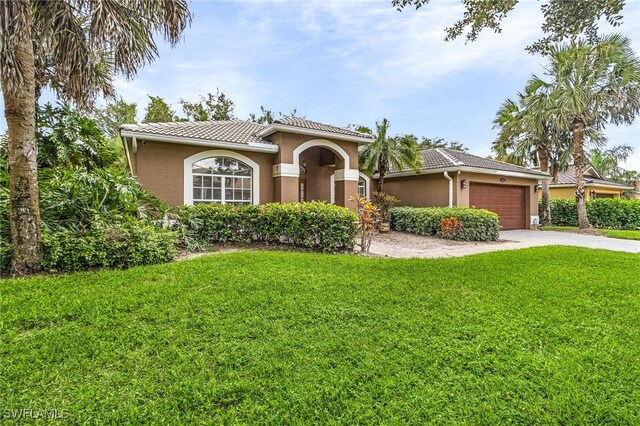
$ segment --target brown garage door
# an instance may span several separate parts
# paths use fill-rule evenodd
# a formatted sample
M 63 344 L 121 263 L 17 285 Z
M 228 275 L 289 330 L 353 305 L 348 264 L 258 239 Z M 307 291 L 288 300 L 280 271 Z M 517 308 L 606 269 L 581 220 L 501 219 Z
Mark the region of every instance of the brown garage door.
M 526 227 L 525 216 L 525 187 L 517 186 L 495 185 L 470 182 L 470 206 L 489 210 L 498 214 L 501 227 L 505 230 L 514 229 L 522 229 Z

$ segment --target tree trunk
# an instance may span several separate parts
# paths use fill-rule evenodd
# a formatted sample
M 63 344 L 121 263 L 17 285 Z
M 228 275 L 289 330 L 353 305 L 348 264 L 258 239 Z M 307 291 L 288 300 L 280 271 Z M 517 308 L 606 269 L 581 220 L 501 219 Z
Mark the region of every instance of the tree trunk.
M 379 176 L 379 178 L 377 186 L 377 192 L 379 193 L 383 192 L 384 177 L 384 173 L 380 173 Z
M 32 19 L 29 0 L 20 0 L 24 5 L 26 17 L 26 30 L 21 34 L 15 34 L 19 38 L 13 47 L 15 58 L 23 74 L 23 81 L 18 84 L 8 81 L 2 81 L 5 114 L 8 130 L 8 146 L 10 227 L 12 247 L 12 271 L 17 274 L 27 274 L 41 270 L 42 256 L 40 221 L 35 134 L 35 86 L 34 55 L 31 37 Z
M 551 216 L 549 198 L 549 180 L 544 179 L 540 181 L 542 186 L 541 209 L 541 225 L 546 226 L 551 226 Z M 544 147 L 538 147 L 538 154 L 540 165 L 540 169 L 542 172 L 549 173 L 549 159 L 547 151 Z
M 378 168 L 379 178 L 377 188 L 377 192 L 379 193 L 383 192 L 384 179 L 386 174 L 386 165 L 384 162 L 380 161 L 378 164 Z
M 587 214 L 585 201 L 584 178 L 584 172 L 586 161 L 584 151 L 584 131 L 585 129 L 584 122 L 580 120 L 576 120 L 573 124 L 574 160 L 576 186 L 575 184 L 575 194 L 577 206 L 578 220 L 580 230 L 589 229 L 590 225 Z

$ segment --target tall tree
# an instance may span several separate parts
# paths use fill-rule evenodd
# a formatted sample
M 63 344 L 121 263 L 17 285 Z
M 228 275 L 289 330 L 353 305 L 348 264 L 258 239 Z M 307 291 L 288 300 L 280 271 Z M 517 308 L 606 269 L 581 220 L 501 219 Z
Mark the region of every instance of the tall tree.
M 552 0 L 540 1 L 540 8 L 544 18 L 542 25 L 542 30 L 545 36 L 526 48 L 531 52 L 544 52 L 554 43 L 560 42 L 568 38 L 572 39 L 582 34 L 591 42 L 596 41 L 598 26 L 603 18 L 613 27 L 622 24 L 622 17 L 621 13 L 625 4 L 625 0 L 588 0 L 582 1 Z M 501 33 L 501 23 L 516 7 L 520 0 L 501 0 L 497 1 L 477 0 L 461 0 L 465 10 L 462 18 L 446 29 L 446 41 L 456 39 L 464 33 L 467 41 L 475 41 L 483 29 L 490 29 L 497 33 Z M 399 11 L 412 6 L 418 9 L 429 4 L 431 0 L 392 0 L 392 5 L 396 7 Z
M 380 122 L 376 122 L 376 132 L 373 143 L 367 145 L 359 151 L 359 162 L 361 167 L 364 172 L 371 175 L 376 172 L 379 174 L 377 192 L 383 192 L 384 179 L 387 173 L 392 169 L 397 171 L 407 169 L 411 169 L 418 173 L 423 163 L 423 159 L 418 146 L 416 138 L 405 135 L 393 137 L 388 136 L 389 121 L 385 118 Z
M 167 122 L 180 121 L 174 110 L 172 110 L 162 97 L 148 95 L 150 101 L 146 108 L 146 113 L 142 123 L 152 123 Z
M 100 91 L 105 89 L 115 73 L 131 79 L 140 67 L 152 61 L 159 53 L 152 34 L 161 33 L 173 46 L 178 42 L 191 17 L 185 0 L 167 0 L 159 3 L 142 0 L 115 0 L 108 2 L 93 2 L 78 0 L 39 1 L 16 0 L 0 2 L 0 83 L 2 87 L 8 131 L 8 151 L 11 235 L 12 241 L 12 271 L 21 274 L 38 271 L 41 267 L 42 256 L 35 133 L 36 77 L 45 74 L 51 77 L 38 81 L 40 89 L 49 84 L 61 98 L 75 102 L 82 107 L 89 106 Z M 100 64 L 104 65 L 103 74 L 95 72 Z M 41 55 L 48 56 L 52 60 L 37 60 Z
M 499 135 L 492 145 L 492 149 L 500 159 L 515 164 L 526 166 L 539 166 L 541 171 L 552 175 L 552 180 L 556 181 L 559 169 L 566 167 L 569 161 L 570 143 L 568 132 L 552 128 L 553 121 L 551 117 L 552 111 L 538 108 L 544 108 L 543 104 L 531 102 L 534 92 L 533 86 L 528 86 L 524 93 L 519 93 L 517 100 L 507 99 L 497 111 L 493 126 L 499 128 Z M 549 199 L 549 180 L 542 180 L 541 215 L 541 225 L 551 225 L 551 217 Z
M 94 119 L 102 131 L 111 138 L 119 138 L 119 127 L 123 124 L 136 124 L 137 108 L 136 103 L 128 103 L 121 97 L 120 97 L 112 101 L 108 102 L 104 108 L 97 108 L 94 114 Z
M 457 141 L 447 141 L 440 137 L 430 138 L 426 137 L 422 137 L 419 143 L 420 148 L 422 149 L 445 148 L 464 152 L 468 152 L 468 148 L 461 143 Z
M 296 108 L 293 109 L 289 114 L 285 114 L 279 111 L 277 119 L 275 114 L 272 110 L 268 109 L 263 106 L 260 106 L 260 114 L 252 113 L 249 116 L 249 120 L 257 123 L 264 124 L 272 124 L 276 120 L 282 118 L 298 117 Z
M 590 129 L 601 130 L 609 123 L 618 124 L 631 124 L 640 110 L 640 61 L 631 48 L 629 39 L 620 35 L 599 37 L 595 43 L 583 40 L 577 40 L 551 48 L 549 56 L 550 60 L 547 70 L 548 80 L 536 77 L 530 82 L 536 95 L 532 103 L 540 103 L 542 109 L 553 110 L 554 127 L 567 129 L 571 131 L 573 142 L 573 157 L 576 174 L 576 197 L 580 230 L 590 227 L 585 204 L 584 179 L 583 175 L 586 164 L 585 140 Z
M 209 93 L 205 96 L 201 96 L 199 102 L 189 102 L 182 99 L 180 101 L 183 111 L 188 120 L 197 121 L 215 121 L 230 120 L 234 119 L 234 102 L 218 89 L 215 94 Z
M 626 170 L 620 167 L 619 163 L 627 160 L 634 150 L 633 146 L 625 145 L 619 145 L 606 150 L 604 150 L 597 148 L 590 150 L 589 155 L 590 163 L 604 179 L 618 181 L 624 183 L 628 183 L 628 177 L 629 175 Z

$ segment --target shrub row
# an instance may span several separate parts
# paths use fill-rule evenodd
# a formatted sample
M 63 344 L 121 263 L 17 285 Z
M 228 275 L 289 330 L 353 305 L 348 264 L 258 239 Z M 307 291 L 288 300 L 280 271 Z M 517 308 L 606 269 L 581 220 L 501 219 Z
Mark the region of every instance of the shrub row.
M 44 257 L 43 262 L 44 269 L 49 272 L 60 271 L 76 271 L 95 268 L 123 268 L 167 262 L 174 259 L 176 252 L 176 236 L 174 232 L 132 220 L 120 225 L 83 231 L 63 231 L 43 234 Z
M 498 215 L 487 210 L 464 207 L 440 208 L 395 207 L 390 210 L 392 228 L 398 231 L 407 232 L 422 235 L 440 235 L 441 219 L 456 218 L 460 223 L 460 229 L 455 232 L 452 239 L 468 241 L 496 241 L 499 236 L 499 228 Z
M 587 215 L 592 225 L 597 228 L 624 229 L 640 229 L 640 200 L 618 199 L 603 199 L 597 199 L 586 201 Z M 551 215 L 552 225 L 559 226 L 578 226 L 577 206 L 575 200 L 555 199 L 550 201 Z
M 327 251 L 351 250 L 354 246 L 354 239 L 357 232 L 357 216 L 348 209 L 323 202 L 281 204 L 275 203 L 257 206 L 236 206 L 228 204 L 200 204 L 193 206 L 181 206 L 178 211 L 176 225 L 182 244 L 188 249 L 195 249 L 208 244 L 233 242 L 240 243 L 255 241 L 284 244 L 316 250 Z

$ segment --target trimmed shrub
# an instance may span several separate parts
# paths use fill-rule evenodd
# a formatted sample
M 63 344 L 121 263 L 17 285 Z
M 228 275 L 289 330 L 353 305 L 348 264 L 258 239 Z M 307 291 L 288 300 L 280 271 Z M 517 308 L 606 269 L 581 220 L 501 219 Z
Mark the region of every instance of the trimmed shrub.
M 587 214 L 592 225 L 597 228 L 624 229 L 640 229 L 640 200 L 616 199 L 603 199 L 597 199 L 586 201 Z M 557 226 L 578 226 L 577 206 L 575 200 L 558 199 L 550 200 L 551 216 L 552 225 Z
M 487 210 L 464 207 L 438 208 L 395 207 L 391 209 L 392 228 L 398 231 L 430 236 L 438 235 L 441 229 L 441 219 L 456 218 L 460 223 L 460 229 L 454 234 L 453 239 L 467 241 L 496 241 L 499 236 L 499 228 L 498 215 Z
M 209 244 L 233 242 L 240 243 L 255 241 L 283 244 L 323 251 L 353 250 L 355 236 L 357 232 L 357 215 L 348 209 L 323 202 L 309 202 L 307 203 L 274 203 L 258 206 L 236 206 L 228 204 L 200 204 L 193 206 L 183 206 L 178 209 L 176 227 L 179 232 L 182 244 L 188 249 L 195 249 Z
M 131 221 L 116 226 L 92 229 L 84 231 L 63 231 L 43 234 L 44 256 L 43 265 L 45 270 L 50 272 L 59 271 L 76 271 L 97 268 L 126 268 L 135 266 L 161 263 L 173 260 L 176 253 L 176 238 L 173 232 L 135 221 Z

